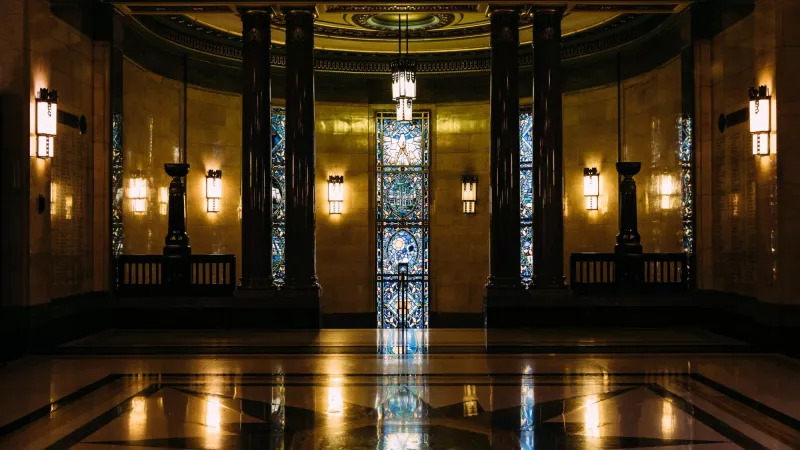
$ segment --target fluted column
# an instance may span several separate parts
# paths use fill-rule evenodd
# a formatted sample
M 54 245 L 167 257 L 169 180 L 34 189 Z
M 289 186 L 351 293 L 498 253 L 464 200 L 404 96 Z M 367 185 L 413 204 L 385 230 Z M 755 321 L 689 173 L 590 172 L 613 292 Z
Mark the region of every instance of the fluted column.
M 561 22 L 563 11 L 557 8 L 534 10 L 533 15 L 533 46 L 534 50 L 533 67 L 533 135 L 534 147 L 533 170 L 533 237 L 534 285 L 538 288 L 565 287 L 563 267 L 563 175 L 561 53 Z
M 519 33 L 519 12 L 514 9 L 497 8 L 491 12 L 491 71 L 490 94 L 490 177 L 491 199 L 490 234 L 490 273 L 487 289 L 513 289 L 521 286 L 520 267 L 520 168 L 518 69 Z
M 286 212 L 286 283 L 289 288 L 315 290 L 319 288 L 316 273 L 315 242 L 315 138 L 314 95 L 314 42 L 313 25 L 315 18 L 314 8 L 291 8 L 286 13 L 286 181 L 287 185 Z
M 249 289 L 268 288 L 272 286 L 272 257 L 271 150 L 270 36 L 270 14 L 265 10 L 242 10 L 241 15 L 243 24 L 242 69 L 243 74 L 242 101 L 242 193 L 242 271 L 241 288 Z

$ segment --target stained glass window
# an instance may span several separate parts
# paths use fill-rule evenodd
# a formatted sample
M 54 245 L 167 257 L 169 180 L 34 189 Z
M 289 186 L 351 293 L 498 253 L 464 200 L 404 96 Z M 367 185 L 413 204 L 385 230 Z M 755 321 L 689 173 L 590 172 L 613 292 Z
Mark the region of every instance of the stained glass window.
M 533 185 L 532 181 L 533 147 L 533 116 L 531 110 L 522 110 L 519 115 L 520 147 L 520 215 L 521 222 L 520 241 L 521 250 L 520 261 L 521 278 L 524 284 L 531 284 L 533 275 L 533 229 L 532 225 L 533 213 Z
M 681 204 L 683 249 L 687 256 L 689 263 L 687 276 L 691 278 L 693 266 L 691 267 L 694 248 L 694 233 L 693 216 L 694 204 L 692 172 L 692 120 L 690 116 L 678 117 L 677 130 L 678 128 L 679 146 L 678 153 L 681 169 Z
M 395 112 L 379 112 L 376 119 L 377 153 L 376 163 L 377 293 L 377 324 L 379 328 L 428 328 L 429 271 L 428 259 L 429 255 L 429 113 L 416 111 L 410 122 L 397 122 Z
M 272 140 L 272 187 L 271 192 L 273 204 L 272 213 L 273 226 L 272 235 L 272 254 L 273 278 L 277 284 L 282 284 L 285 276 L 285 260 L 284 256 L 285 242 L 285 189 L 286 185 L 285 174 L 285 125 L 286 117 L 284 108 L 273 108 L 271 118 Z
M 115 258 L 120 256 L 123 252 L 124 239 L 123 234 L 123 129 L 122 114 L 115 112 L 112 116 L 112 185 L 111 189 L 112 197 L 112 253 Z

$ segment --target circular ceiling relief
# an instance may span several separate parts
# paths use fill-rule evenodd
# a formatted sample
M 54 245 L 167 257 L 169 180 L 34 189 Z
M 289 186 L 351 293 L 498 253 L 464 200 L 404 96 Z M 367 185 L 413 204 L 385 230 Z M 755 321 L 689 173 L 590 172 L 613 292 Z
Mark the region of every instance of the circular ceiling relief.
M 392 9 L 388 7 L 348 6 L 330 6 L 320 9 L 319 16 L 315 22 L 315 49 L 357 53 L 382 54 L 392 54 L 397 52 L 398 16 L 403 21 L 401 29 L 405 30 L 405 15 L 409 20 L 409 44 L 411 53 L 442 53 L 487 50 L 489 46 L 489 20 L 485 12 L 468 5 L 460 6 L 445 5 L 440 7 L 430 6 L 414 8 L 406 7 Z M 620 17 L 619 13 L 611 11 L 566 14 L 562 22 L 562 33 L 564 37 L 602 26 Z M 233 13 L 207 13 L 197 12 L 185 17 L 191 21 L 216 32 L 226 33 L 232 36 L 241 36 L 241 19 Z M 281 45 L 285 42 L 285 19 L 279 15 L 273 18 L 272 41 Z M 531 18 L 526 15 L 520 19 L 520 45 L 529 45 L 531 41 Z
M 383 14 L 354 14 L 351 21 L 356 25 L 367 29 L 392 32 L 396 33 L 399 27 L 404 30 L 407 26 L 409 31 L 426 31 L 446 27 L 452 24 L 456 20 L 456 16 L 451 13 L 413 13 L 400 15 L 400 14 L 385 13 Z

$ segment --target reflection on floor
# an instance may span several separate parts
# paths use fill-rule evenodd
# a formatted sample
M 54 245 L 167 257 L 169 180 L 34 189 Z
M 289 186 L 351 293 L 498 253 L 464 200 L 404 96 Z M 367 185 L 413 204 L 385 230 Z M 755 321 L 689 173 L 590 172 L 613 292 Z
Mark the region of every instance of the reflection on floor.
M 615 449 L 619 448 L 800 449 L 800 387 L 796 384 L 800 364 L 779 355 L 746 353 L 744 344 L 702 332 L 642 330 L 553 332 L 461 330 L 408 331 L 343 330 L 319 332 L 226 332 L 109 332 L 69 344 L 51 356 L 22 360 L 0 370 L 0 394 L 6 400 L 0 414 L 0 448 L 5 449 L 355 449 L 396 450 L 425 449 Z M 492 354 L 488 349 L 500 346 L 529 349 L 533 352 Z M 318 353 L 286 352 L 287 346 L 337 349 Z M 556 345 L 574 350 L 555 355 L 535 351 Z M 140 355 L 112 355 L 113 349 L 138 347 Z M 216 355 L 190 353 L 193 342 L 202 349 L 219 348 Z M 643 344 L 658 345 L 658 355 L 640 351 Z M 241 348 L 274 349 L 260 355 Z M 709 353 L 708 348 L 730 348 L 728 353 Z M 463 350 L 447 353 L 436 350 L 438 346 Z M 682 353 L 668 353 L 668 345 L 675 345 Z M 636 343 L 636 335 L 648 340 Z

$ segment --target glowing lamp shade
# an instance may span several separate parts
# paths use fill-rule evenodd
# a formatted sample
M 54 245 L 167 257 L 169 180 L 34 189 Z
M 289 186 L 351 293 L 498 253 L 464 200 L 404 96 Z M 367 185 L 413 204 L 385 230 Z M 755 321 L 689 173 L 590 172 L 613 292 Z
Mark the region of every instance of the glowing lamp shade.
M 757 88 L 754 87 L 750 89 L 749 114 L 750 130 L 752 137 L 752 151 L 754 155 L 770 155 L 771 109 L 771 97 L 768 92 L 767 87 L 762 85 Z
M 141 172 L 135 172 L 129 181 L 128 196 L 131 200 L 132 209 L 135 214 L 144 214 L 147 210 L 147 180 Z
M 159 187 L 159 197 L 160 215 L 167 215 L 168 211 L 169 191 L 167 187 Z
M 339 175 L 334 176 L 329 176 L 328 183 L 329 214 L 341 214 L 342 210 L 344 193 L 343 190 L 343 176 Z
M 221 178 L 222 174 L 222 170 L 209 170 L 206 177 L 206 188 L 207 212 L 216 213 L 220 211 L 220 206 L 222 195 L 222 183 Z
M 42 88 L 36 100 L 36 124 L 37 146 L 37 157 L 44 159 L 52 158 L 54 154 L 54 138 L 57 133 L 57 92 Z
M 397 100 L 396 111 L 396 120 L 399 122 L 407 122 L 412 120 L 412 99 L 408 98 L 401 98 Z
M 584 168 L 584 185 L 585 207 L 586 210 L 598 210 L 599 188 L 599 174 L 596 168 Z
M 475 206 L 477 198 L 477 186 L 478 178 L 474 175 L 464 175 L 462 178 L 462 192 L 463 214 L 475 214 Z
M 659 188 L 660 205 L 661 209 L 672 209 L 672 198 L 676 192 L 676 183 L 672 176 L 665 174 L 660 176 L 659 181 L 658 190 Z

